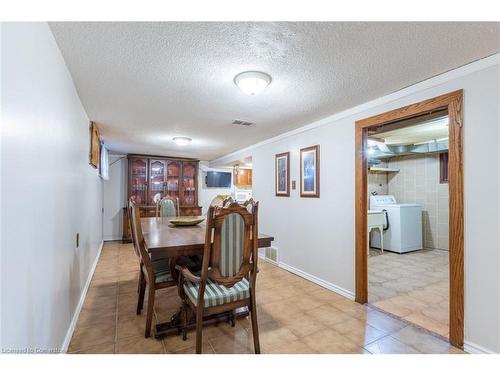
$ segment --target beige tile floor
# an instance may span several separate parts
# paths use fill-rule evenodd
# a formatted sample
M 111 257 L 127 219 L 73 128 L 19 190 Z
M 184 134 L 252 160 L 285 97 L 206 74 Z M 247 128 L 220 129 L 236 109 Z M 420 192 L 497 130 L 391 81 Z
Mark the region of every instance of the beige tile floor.
M 258 314 L 261 348 L 264 353 L 463 353 L 457 349 L 449 346 L 447 342 L 424 331 L 366 306 L 361 305 L 288 272 L 264 262 L 260 262 L 257 284 Z M 194 332 L 188 332 L 188 341 L 183 341 L 180 336 L 168 336 L 161 340 L 143 337 L 145 315 L 136 316 L 138 265 L 131 245 L 108 241 L 104 247 L 93 278 L 69 348 L 69 353 L 194 353 L 195 337 Z M 203 353 L 253 353 L 251 327 L 248 318 L 237 319 L 235 328 L 224 322 L 203 329 Z M 176 288 L 158 292 L 155 304 L 155 321 L 162 321 L 169 318 L 179 305 Z
M 447 337 L 449 330 L 449 281 L 448 273 L 449 255 L 447 251 L 437 250 L 424 250 L 402 254 L 387 252 L 381 253 L 377 250 L 370 249 L 369 262 L 369 288 L 368 299 L 372 305 L 440 335 Z

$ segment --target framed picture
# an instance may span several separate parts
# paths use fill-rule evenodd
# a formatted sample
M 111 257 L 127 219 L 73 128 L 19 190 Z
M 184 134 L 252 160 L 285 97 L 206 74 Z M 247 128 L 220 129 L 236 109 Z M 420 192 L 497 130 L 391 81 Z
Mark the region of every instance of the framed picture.
M 300 193 L 301 197 L 320 198 L 320 157 L 319 153 L 320 147 L 319 145 L 308 147 L 300 150 Z
M 275 196 L 290 196 L 290 155 L 289 151 L 284 153 L 278 154 L 275 155 Z
M 95 168 L 99 168 L 100 154 L 100 143 L 99 132 L 97 127 L 94 122 L 90 122 L 89 130 L 90 134 L 90 143 L 89 160 L 89 164 Z

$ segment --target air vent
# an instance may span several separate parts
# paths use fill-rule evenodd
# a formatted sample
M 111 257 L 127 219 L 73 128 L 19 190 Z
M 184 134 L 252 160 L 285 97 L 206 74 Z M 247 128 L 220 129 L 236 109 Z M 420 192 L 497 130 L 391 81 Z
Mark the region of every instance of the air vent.
M 272 246 L 273 247 L 266 248 L 265 251 L 265 259 L 269 262 L 274 264 L 278 264 L 278 250 L 277 248 Z
M 232 123 L 233 125 L 248 126 L 254 125 L 254 123 L 246 121 L 240 120 L 234 120 Z

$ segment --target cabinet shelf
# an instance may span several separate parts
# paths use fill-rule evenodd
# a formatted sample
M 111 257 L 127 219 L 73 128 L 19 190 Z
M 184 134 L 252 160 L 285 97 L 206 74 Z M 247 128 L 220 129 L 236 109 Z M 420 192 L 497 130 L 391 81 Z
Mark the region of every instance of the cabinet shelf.
M 369 167 L 369 172 L 372 173 L 397 173 L 401 170 L 393 168 L 378 167 L 374 166 L 370 168 Z
M 134 196 L 137 204 L 146 207 L 154 207 L 153 197 L 159 193 L 162 197 L 167 195 L 180 198 L 181 214 L 183 214 L 182 205 L 189 205 L 193 207 L 198 207 L 198 199 L 197 182 L 199 166 L 197 160 L 187 159 L 180 159 L 158 156 L 132 155 L 128 155 L 129 162 L 128 177 L 128 197 Z M 194 208 L 189 213 L 196 214 Z M 188 214 L 186 210 L 184 214 Z

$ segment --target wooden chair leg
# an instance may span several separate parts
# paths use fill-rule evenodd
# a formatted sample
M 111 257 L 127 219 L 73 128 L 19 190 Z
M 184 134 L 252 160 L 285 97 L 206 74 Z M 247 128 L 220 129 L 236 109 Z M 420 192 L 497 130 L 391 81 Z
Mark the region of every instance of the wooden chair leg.
M 196 316 L 196 354 L 201 354 L 202 352 L 202 338 L 203 318 L 203 309 L 198 307 L 197 309 Z
M 254 345 L 255 354 L 260 354 L 260 345 L 258 327 L 257 316 L 257 312 L 255 300 L 255 293 L 251 291 L 251 302 L 250 311 L 252 326 L 252 331 L 253 335 Z
M 187 339 L 187 333 L 188 315 L 188 311 L 189 307 L 185 302 L 182 307 L 183 311 L 182 312 L 182 337 L 183 341 L 186 341 Z
M 143 274 L 142 271 L 142 269 L 140 269 L 139 280 L 138 279 L 137 293 L 140 293 L 141 286 Z
M 149 284 L 148 304 L 147 311 L 146 324 L 145 333 L 145 337 L 147 338 L 151 336 L 151 329 L 153 314 L 154 308 L 155 294 L 155 290 L 154 286 L 150 285 Z
M 143 275 L 142 270 L 139 279 L 139 292 L 136 315 L 140 315 L 143 308 L 146 285 L 146 282 Z
M 230 320 L 232 328 L 233 327 L 235 327 L 235 316 L 234 311 L 235 310 L 231 311 L 230 316 Z

